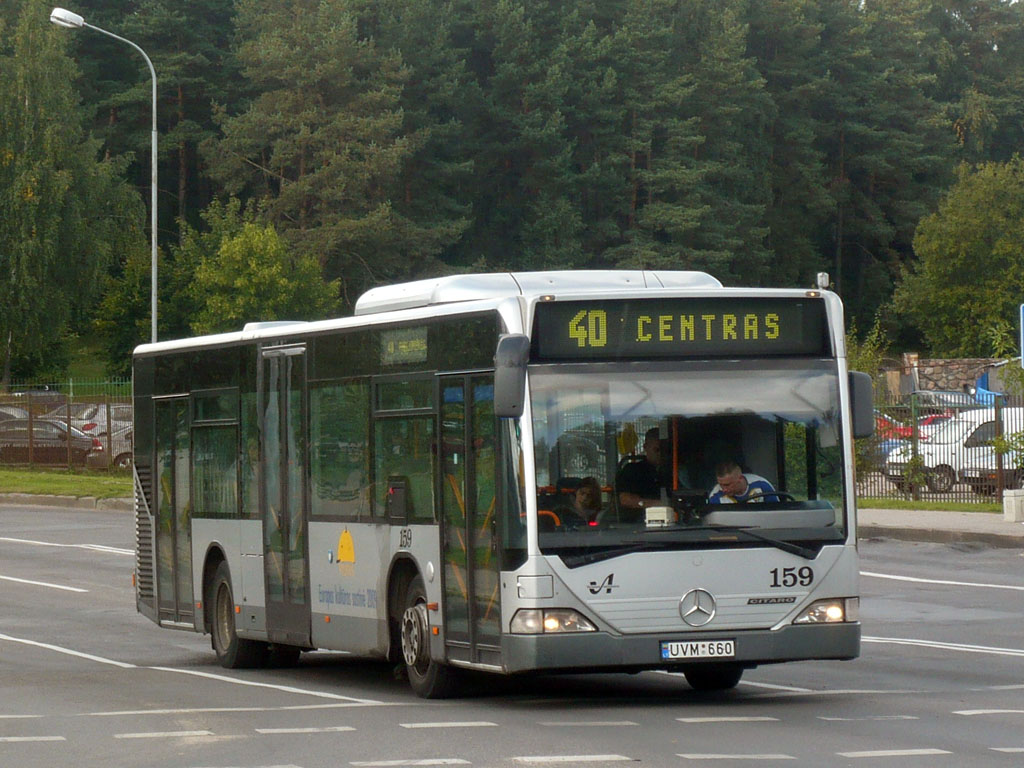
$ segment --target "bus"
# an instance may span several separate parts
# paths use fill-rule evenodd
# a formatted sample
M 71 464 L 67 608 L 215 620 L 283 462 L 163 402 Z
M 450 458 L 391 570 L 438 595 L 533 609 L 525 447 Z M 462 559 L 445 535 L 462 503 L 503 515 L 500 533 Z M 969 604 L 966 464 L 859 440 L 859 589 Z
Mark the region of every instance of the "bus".
M 137 610 L 160 626 L 209 634 L 218 663 L 229 668 L 295 664 L 304 650 L 329 649 L 403 664 L 414 692 L 426 698 L 456 695 L 468 671 L 506 674 L 670 670 L 699 690 L 732 689 L 750 667 L 788 661 L 856 658 L 860 642 L 853 439 L 873 430 L 870 377 L 847 370 L 841 300 L 829 290 L 730 288 L 703 272 L 614 270 L 454 275 L 371 289 L 359 298 L 352 317 L 312 322 L 250 324 L 238 332 L 141 345 L 133 354 L 134 447 Z M 748 503 L 710 504 L 718 466 L 729 461 L 769 483 L 774 492 Z M 627 506 L 623 477 L 656 452 L 659 495 L 640 508 Z M 573 509 L 574 492 L 583 483 L 601 489 L 593 515 Z

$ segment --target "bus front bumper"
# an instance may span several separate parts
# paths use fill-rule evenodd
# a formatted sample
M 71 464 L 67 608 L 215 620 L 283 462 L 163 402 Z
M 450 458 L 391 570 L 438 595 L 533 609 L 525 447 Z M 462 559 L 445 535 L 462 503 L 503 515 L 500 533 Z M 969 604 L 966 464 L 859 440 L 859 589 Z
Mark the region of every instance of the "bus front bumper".
M 673 634 L 614 635 L 604 632 L 528 635 L 504 635 L 502 642 L 503 667 L 509 673 L 532 671 L 635 671 L 647 669 L 671 670 L 698 663 L 737 663 L 747 667 L 763 664 L 803 660 L 849 660 L 859 656 L 861 629 L 860 622 L 847 623 L 791 625 L 776 630 L 748 630 L 728 632 Z M 668 661 L 661 658 L 661 642 L 686 642 L 735 640 L 735 655 L 731 657 Z

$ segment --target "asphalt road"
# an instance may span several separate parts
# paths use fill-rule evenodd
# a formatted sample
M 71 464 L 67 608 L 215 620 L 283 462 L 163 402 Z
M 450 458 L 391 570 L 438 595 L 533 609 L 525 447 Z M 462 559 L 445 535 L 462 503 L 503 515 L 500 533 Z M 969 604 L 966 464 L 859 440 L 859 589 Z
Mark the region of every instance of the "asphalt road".
M 330 653 L 307 653 L 295 670 L 229 671 L 216 666 L 206 636 L 160 629 L 135 613 L 131 585 L 133 529 L 129 513 L 0 507 L 0 766 L 157 766 L 161 768 L 223 768 L 421 765 L 593 765 L 630 761 L 652 766 L 774 764 L 817 766 L 1012 766 L 1024 763 L 1024 554 L 1018 550 L 877 540 L 862 542 L 862 656 L 855 661 L 767 666 L 748 672 L 736 690 L 718 695 L 697 695 L 679 675 L 659 673 L 519 679 L 482 678 L 463 699 L 435 702 L 418 700 L 388 666 Z

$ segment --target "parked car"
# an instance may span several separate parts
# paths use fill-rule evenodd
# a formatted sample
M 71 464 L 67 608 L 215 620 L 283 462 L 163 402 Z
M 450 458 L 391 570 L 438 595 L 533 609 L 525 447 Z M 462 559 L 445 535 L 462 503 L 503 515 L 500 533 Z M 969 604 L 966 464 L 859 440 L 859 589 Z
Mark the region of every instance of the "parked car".
M 44 417 L 64 421 L 70 419 L 71 425 L 87 433 L 99 436 L 131 425 L 132 419 L 132 406 L 128 404 L 110 404 L 109 409 L 111 424 L 107 425 L 107 405 L 94 403 L 77 403 L 66 406 L 62 405 L 52 410 Z
M 965 392 L 952 390 L 916 390 L 910 394 L 916 398 L 919 407 L 926 407 L 930 409 L 967 408 L 976 408 L 978 404 L 973 395 Z
M 103 435 L 97 436 L 104 450 L 90 455 L 87 460 L 88 467 L 127 469 L 131 468 L 133 459 L 133 430 L 131 426 L 117 428 L 110 436 Z M 108 464 L 108 456 L 111 457 Z
M 26 409 L 12 405 L 0 404 L 0 420 L 4 420 L 18 418 L 27 418 L 29 414 Z
M 875 408 L 874 414 L 876 427 L 875 428 L 875 434 L 877 438 L 883 441 L 894 439 L 907 439 L 913 436 L 914 430 L 912 426 L 903 424 Z
M 43 464 L 68 464 L 70 440 L 70 462 L 77 465 L 85 465 L 90 454 L 103 451 L 103 447 L 98 438 L 87 435 L 76 428 L 55 420 L 40 417 L 32 420 L 31 431 L 31 462 Z M 28 463 L 30 459 L 30 442 L 29 419 L 18 419 L 0 421 L 0 463 Z
M 922 461 L 926 484 L 932 491 L 943 492 L 950 491 L 959 479 L 980 495 L 994 493 L 998 484 L 997 459 L 993 444 L 996 433 L 995 413 L 993 409 L 970 409 L 952 417 L 934 431 L 928 441 L 918 442 L 917 451 Z M 885 476 L 901 490 L 906 490 L 910 484 L 905 470 L 912 458 L 913 446 L 906 444 L 890 453 L 885 464 Z M 1018 467 L 1018 456 L 1011 452 L 1003 456 L 1004 482 L 1007 487 L 1020 488 L 1024 479 L 1024 470 Z M 1013 407 L 1002 409 L 1003 434 L 1008 435 L 1024 431 L 1024 408 Z

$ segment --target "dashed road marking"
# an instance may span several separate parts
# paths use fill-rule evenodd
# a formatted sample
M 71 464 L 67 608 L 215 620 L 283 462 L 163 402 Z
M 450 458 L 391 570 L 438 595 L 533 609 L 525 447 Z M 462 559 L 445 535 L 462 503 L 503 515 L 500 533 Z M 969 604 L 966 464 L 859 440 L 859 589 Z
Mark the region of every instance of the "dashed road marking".
M 819 720 L 831 722 L 851 722 L 874 721 L 918 720 L 921 718 L 907 715 L 880 715 L 878 716 L 852 717 L 839 717 L 817 716 Z
M 455 765 L 471 765 L 470 761 L 454 758 L 429 758 L 427 759 L 397 760 L 365 761 L 350 762 L 349 765 L 369 768 L 373 767 L 382 768 L 388 768 L 394 766 L 432 766 Z
M 446 722 L 441 721 L 437 722 L 399 723 L 400 727 L 408 729 L 429 728 L 453 728 L 476 727 L 497 727 L 497 723 L 485 721 L 456 721 Z
M 256 733 L 267 735 L 294 734 L 336 733 L 339 732 L 351 732 L 357 729 L 349 726 L 328 726 L 326 727 L 303 727 L 281 728 L 258 728 L 254 729 Z
M 1024 709 L 978 709 L 976 710 L 967 710 L 953 711 L 953 714 L 965 716 L 987 715 L 1000 714 L 1024 714 Z
M 527 764 L 539 764 L 544 765 L 570 763 L 588 763 L 633 761 L 633 759 L 622 755 L 607 754 L 603 755 L 562 755 L 530 756 L 519 756 L 510 758 L 515 762 Z
M 707 753 L 693 753 L 689 754 L 683 753 L 676 756 L 689 760 L 787 760 L 796 759 L 793 755 L 779 753 L 741 754 Z
M 64 736 L 9 736 L 5 737 L 0 737 L 0 742 L 11 743 L 36 742 L 62 742 L 67 740 Z
M 1004 753 L 1024 753 L 1024 747 L 990 747 L 990 750 L 999 752 Z
M 114 739 L 136 739 L 159 738 L 205 737 L 214 735 L 211 731 L 203 730 L 191 730 L 189 731 L 149 732 L 114 734 Z
M 542 721 L 537 724 L 548 727 L 611 727 L 638 726 L 639 724 L 633 721 Z
M 835 753 L 840 756 L 853 759 L 860 758 L 895 757 L 918 756 L 932 756 L 952 754 L 950 751 L 932 748 L 921 748 L 919 749 L 889 750 L 857 751 Z
M 675 719 L 679 722 L 697 724 L 720 723 L 764 722 L 778 722 L 779 718 L 767 716 L 720 716 L 716 717 L 680 717 Z

